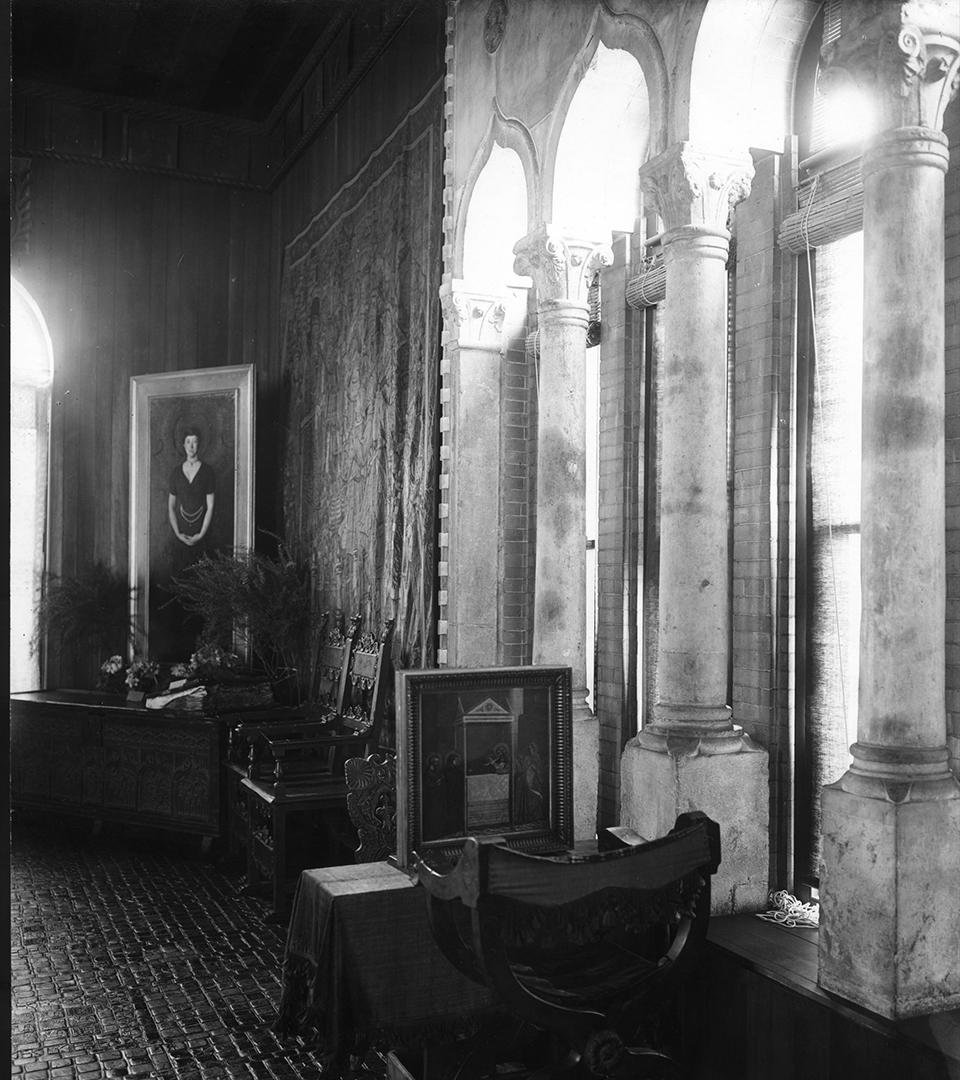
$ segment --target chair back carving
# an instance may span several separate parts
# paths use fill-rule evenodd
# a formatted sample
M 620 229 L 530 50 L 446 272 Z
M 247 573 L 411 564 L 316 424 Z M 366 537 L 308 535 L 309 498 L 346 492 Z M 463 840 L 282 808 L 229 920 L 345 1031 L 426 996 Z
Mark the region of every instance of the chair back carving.
M 321 615 L 321 634 L 319 639 L 310 691 L 311 712 L 342 714 L 347 698 L 348 679 L 353 650 L 361 619 L 360 615 L 355 615 L 344 629 L 342 613 L 331 619 L 329 611 Z
M 720 861 L 719 827 L 700 811 L 678 816 L 673 831 L 656 840 L 587 854 L 537 855 L 505 847 L 500 838 L 467 838 L 457 865 L 447 873 L 438 873 L 421 861 L 417 865 L 418 878 L 424 887 L 432 930 L 441 950 L 465 975 L 493 989 L 511 1012 L 539 1028 L 553 1032 L 565 1052 L 538 1077 L 564 1074 L 574 1066 L 594 1077 L 633 1077 L 649 1065 L 676 1069 L 676 1047 L 668 1047 L 650 1021 L 695 964 L 704 945 L 710 910 L 710 880 Z
M 341 728 L 342 732 L 367 736 L 368 753 L 376 749 L 388 707 L 392 680 L 391 648 L 394 625 L 394 619 L 387 619 L 378 635 L 370 630 L 363 633 L 354 645 L 349 667 L 349 702 L 342 711 Z
M 351 821 L 357 832 L 359 842 L 355 852 L 357 863 L 380 861 L 396 852 L 396 756 L 391 752 L 347 759 L 344 767 L 347 793 L 346 806 Z

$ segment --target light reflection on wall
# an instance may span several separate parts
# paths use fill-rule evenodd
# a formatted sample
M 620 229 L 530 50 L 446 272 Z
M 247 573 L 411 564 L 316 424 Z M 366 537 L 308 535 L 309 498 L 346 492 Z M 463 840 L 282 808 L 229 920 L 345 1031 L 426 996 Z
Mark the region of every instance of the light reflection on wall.
M 10 471 L 10 689 L 15 692 L 40 688 L 39 660 L 31 648 L 36 623 L 35 608 L 36 588 L 43 562 L 47 477 L 47 446 L 50 400 L 49 391 L 53 370 L 53 355 L 51 341 L 41 313 L 27 291 L 11 278 Z

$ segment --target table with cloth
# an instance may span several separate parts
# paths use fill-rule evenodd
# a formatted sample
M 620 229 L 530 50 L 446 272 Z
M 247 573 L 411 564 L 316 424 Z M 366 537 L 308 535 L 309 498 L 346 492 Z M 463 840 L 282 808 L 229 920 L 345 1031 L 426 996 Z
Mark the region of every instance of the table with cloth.
M 428 921 L 424 892 L 403 872 L 385 862 L 304 870 L 300 875 L 289 925 L 283 971 L 283 988 L 276 1029 L 280 1032 L 316 1030 L 329 1062 L 342 1062 L 375 1046 L 390 1048 L 422 1046 L 463 1037 L 498 1015 L 494 993 L 468 979 L 449 963 L 436 946 Z

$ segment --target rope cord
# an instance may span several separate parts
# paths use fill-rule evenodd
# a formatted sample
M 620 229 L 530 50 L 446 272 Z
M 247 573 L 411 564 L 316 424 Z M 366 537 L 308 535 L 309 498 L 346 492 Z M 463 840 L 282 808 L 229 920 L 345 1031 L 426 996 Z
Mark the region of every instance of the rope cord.
M 785 889 L 769 893 L 769 900 L 774 906 L 769 910 L 757 913 L 757 917 L 765 921 L 773 922 L 786 927 L 819 927 L 819 904 L 813 903 L 804 903 Z

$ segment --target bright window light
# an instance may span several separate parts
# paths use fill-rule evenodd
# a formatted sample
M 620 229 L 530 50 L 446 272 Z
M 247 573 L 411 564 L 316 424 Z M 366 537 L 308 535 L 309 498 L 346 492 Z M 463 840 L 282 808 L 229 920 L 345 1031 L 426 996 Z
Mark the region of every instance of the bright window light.
M 36 591 L 43 564 L 43 542 L 46 519 L 47 445 L 50 403 L 49 390 L 53 369 L 52 347 L 45 323 L 34 301 L 20 284 L 11 279 L 10 471 L 10 691 L 37 690 L 41 685 L 38 659 L 32 649 L 36 623 Z
M 830 85 L 824 91 L 818 84 L 815 111 L 815 140 L 818 148 L 860 143 L 876 130 L 878 119 L 875 108 L 869 97 L 858 87 L 849 81 L 840 84 Z

